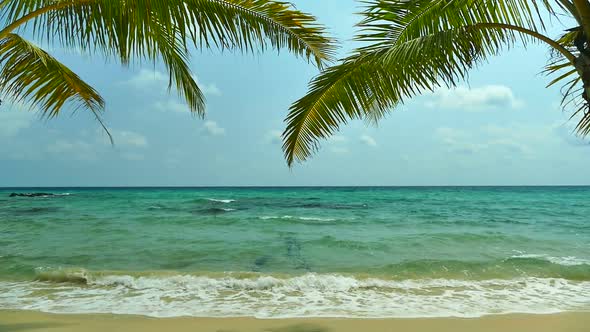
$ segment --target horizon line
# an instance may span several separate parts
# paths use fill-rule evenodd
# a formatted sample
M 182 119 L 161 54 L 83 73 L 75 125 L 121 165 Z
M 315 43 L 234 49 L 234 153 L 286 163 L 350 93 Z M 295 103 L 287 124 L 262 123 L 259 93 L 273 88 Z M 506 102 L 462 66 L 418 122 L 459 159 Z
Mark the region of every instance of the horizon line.
M 0 190 L 13 189 L 29 189 L 44 188 L 48 189 L 55 188 L 88 189 L 139 189 L 190 189 L 225 188 L 286 188 L 434 188 L 438 187 L 443 188 L 498 187 L 590 187 L 590 184 L 535 184 L 533 185 L 523 184 L 517 185 L 280 185 L 276 186 L 262 185 L 215 185 L 177 186 L 173 185 L 155 186 L 71 186 L 0 186 Z

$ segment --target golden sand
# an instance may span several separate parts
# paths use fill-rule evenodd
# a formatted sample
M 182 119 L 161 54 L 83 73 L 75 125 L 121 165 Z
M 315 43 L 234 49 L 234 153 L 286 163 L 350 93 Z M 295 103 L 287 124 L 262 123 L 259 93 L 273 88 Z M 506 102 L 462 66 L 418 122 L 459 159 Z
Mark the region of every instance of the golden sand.
M 21 311 L 0 311 L 0 332 L 160 332 L 233 332 L 326 332 L 330 331 L 355 332 L 361 331 L 406 332 L 562 332 L 590 332 L 590 313 L 567 313 L 551 315 L 502 315 L 471 319 L 449 318 L 405 319 L 283 319 L 263 320 L 251 318 L 174 318 L 164 319 L 122 315 L 68 315 Z

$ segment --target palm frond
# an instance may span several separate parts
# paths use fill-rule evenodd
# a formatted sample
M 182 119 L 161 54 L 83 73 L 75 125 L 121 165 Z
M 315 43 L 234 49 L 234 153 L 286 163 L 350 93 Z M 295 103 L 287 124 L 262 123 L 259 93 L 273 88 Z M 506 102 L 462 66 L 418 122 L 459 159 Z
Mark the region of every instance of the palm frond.
M 362 118 L 365 110 L 371 110 L 375 117 L 387 111 L 395 102 L 395 98 L 386 98 L 392 93 L 399 97 L 397 90 L 391 89 L 392 85 L 388 74 L 383 67 L 377 60 L 382 54 L 372 54 L 364 55 L 358 54 L 345 60 L 339 65 L 328 68 L 310 84 L 310 89 L 308 94 L 293 104 L 286 120 L 287 127 L 283 134 L 284 143 L 283 147 L 287 161 L 291 165 L 295 159 L 304 160 L 318 148 L 317 139 L 327 137 L 335 132 L 341 124 L 345 124 L 347 119 Z
M 291 106 L 283 136 L 284 142 L 283 147 L 287 163 L 291 166 L 295 160 L 303 161 L 316 151 L 320 140 L 329 136 L 350 119 L 361 118 L 376 121 L 398 104 L 425 91 L 431 91 L 440 86 L 452 87 L 467 78 L 470 69 L 518 41 L 528 43 L 535 39 L 538 30 L 544 27 L 537 4 L 524 1 L 452 0 L 375 0 L 367 2 L 366 18 L 359 25 L 363 30 L 357 39 L 371 44 L 360 48 L 350 57 L 344 60 L 338 65 L 328 69 L 312 80 L 307 95 L 297 101 Z
M 575 128 L 577 134 L 583 136 L 590 134 L 590 115 L 588 102 L 583 98 L 584 90 L 584 84 L 581 78 L 581 74 L 575 64 L 568 60 L 559 52 L 552 52 L 550 60 L 545 69 L 544 73 L 549 76 L 553 77 L 547 86 L 561 85 L 562 98 L 560 103 L 562 108 L 565 112 L 571 113 L 570 119 L 578 122 Z M 581 52 L 586 52 L 588 46 L 582 27 L 576 27 L 570 29 L 560 37 L 556 41 L 572 52 L 578 58 L 589 55 L 582 55 Z
M 374 43 L 368 48 L 388 47 L 427 35 L 481 23 L 498 23 L 514 25 L 535 31 L 542 29 L 544 24 L 537 2 L 524 0 L 497 1 L 493 0 L 368 0 L 363 14 L 364 18 L 358 25 L 362 30 L 356 40 Z
M 334 41 L 325 35 L 325 28 L 315 22 L 315 17 L 297 10 L 289 3 L 263 0 L 137 0 L 115 1 L 93 0 L 11 0 L 0 2 L 0 19 L 8 24 L 0 33 L 0 39 L 8 36 L 16 29 L 29 29 L 35 38 L 46 42 L 114 58 L 124 64 L 134 61 L 140 63 L 146 60 L 150 62 L 161 60 L 167 67 L 170 78 L 169 87 L 176 87 L 180 95 L 186 100 L 190 110 L 201 116 L 205 110 L 205 98 L 194 79 L 189 66 L 188 41 L 197 47 L 216 47 L 247 52 L 269 48 L 284 49 L 313 61 L 320 67 L 332 59 L 335 49 Z M 49 114 L 56 115 L 59 111 L 60 104 L 55 104 L 53 108 L 48 110 Z
M 75 109 L 86 108 L 92 111 L 97 117 L 104 107 L 104 102 L 101 96 L 89 85 L 64 65 L 40 48 L 16 34 L 9 34 L 0 40 L 0 93 L 11 101 L 18 102 L 30 101 L 33 106 L 41 110 L 46 117 L 56 117 L 64 105 L 69 104 Z
M 180 97 L 185 99 L 190 111 L 202 117 L 205 115 L 205 96 L 199 87 L 189 66 L 189 56 L 188 51 L 179 33 L 169 33 L 163 25 L 153 25 L 155 26 L 148 32 L 153 35 L 152 39 L 157 41 L 156 45 L 156 50 L 169 71 L 169 90 L 174 86 Z M 175 31 L 173 26 L 170 31 Z
M 109 54 L 116 53 L 125 63 L 132 55 L 141 57 L 153 54 L 154 48 L 153 41 L 149 39 L 149 31 L 154 24 L 162 25 L 166 30 L 179 32 L 182 40 L 190 38 L 197 47 L 209 47 L 214 46 L 236 50 L 251 51 L 268 47 L 279 49 L 285 48 L 296 54 L 313 60 L 320 66 L 332 58 L 335 48 L 334 40 L 325 36 L 325 28 L 315 22 L 315 17 L 297 10 L 291 5 L 285 2 L 262 0 L 139 0 L 117 1 L 85 0 L 22 0 L 9 2 L 3 9 L 0 17 L 10 22 L 16 21 L 28 13 L 37 12 L 37 16 L 28 22 L 34 26 L 35 35 L 72 47 Z

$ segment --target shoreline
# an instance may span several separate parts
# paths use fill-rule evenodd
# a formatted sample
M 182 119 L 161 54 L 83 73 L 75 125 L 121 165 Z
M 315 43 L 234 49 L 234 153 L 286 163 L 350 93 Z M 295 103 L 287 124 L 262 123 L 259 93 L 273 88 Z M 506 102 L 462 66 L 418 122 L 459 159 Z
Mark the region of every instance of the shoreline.
M 0 332 L 100 332 L 104 331 L 115 332 L 121 331 L 138 332 L 157 332 L 161 331 L 188 332 L 202 331 L 207 332 L 317 332 L 340 331 L 347 332 L 366 331 L 443 332 L 490 332 L 494 331 L 537 332 L 587 332 L 590 325 L 590 312 L 571 312 L 555 314 L 515 314 L 486 316 L 479 318 L 402 318 L 380 319 L 332 318 L 303 318 L 261 319 L 241 317 L 233 318 L 203 318 L 191 317 L 155 318 L 143 316 L 104 314 L 55 314 L 21 310 L 0 310 Z

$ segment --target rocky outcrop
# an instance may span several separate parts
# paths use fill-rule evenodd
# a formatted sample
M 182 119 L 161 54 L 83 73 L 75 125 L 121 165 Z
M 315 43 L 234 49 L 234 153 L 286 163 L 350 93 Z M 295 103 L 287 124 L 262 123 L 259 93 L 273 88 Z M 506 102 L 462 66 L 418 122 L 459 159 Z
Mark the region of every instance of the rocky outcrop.
M 11 197 L 43 197 L 54 196 L 54 194 L 50 193 L 12 193 L 8 196 Z

